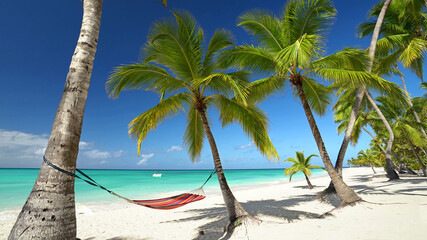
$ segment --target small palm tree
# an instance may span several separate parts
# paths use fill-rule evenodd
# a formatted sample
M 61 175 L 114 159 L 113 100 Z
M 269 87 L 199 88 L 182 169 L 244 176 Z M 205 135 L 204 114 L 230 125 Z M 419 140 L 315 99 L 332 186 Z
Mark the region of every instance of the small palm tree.
M 313 187 L 309 179 L 311 175 L 311 169 L 315 168 L 319 168 L 324 169 L 323 167 L 315 165 L 311 165 L 309 160 L 313 157 L 318 157 L 318 155 L 313 154 L 305 158 L 303 152 L 298 152 L 297 150 L 296 154 L 296 158 L 289 158 L 283 161 L 293 162 L 293 166 L 285 169 L 285 176 L 289 175 L 290 180 L 291 182 L 292 177 L 295 173 L 302 172 L 303 172 L 304 175 L 308 185 L 309 189 L 313 189 Z
M 384 158 L 384 154 L 383 154 L 375 148 L 371 149 L 367 149 L 366 151 L 363 150 L 359 151 L 357 158 L 353 163 L 353 164 L 357 165 L 366 166 L 370 166 L 374 173 L 375 175 L 376 173 L 374 167 L 383 165 L 382 164 L 383 158 Z
M 204 139 L 207 138 L 210 145 L 218 179 L 228 214 L 229 222 L 232 223 L 238 219 L 249 215 L 235 198 L 228 185 L 223 171 L 219 153 L 211 130 L 206 111 L 214 107 L 219 111 L 223 126 L 236 122 L 240 124 L 245 132 L 254 142 L 260 151 L 270 159 L 278 159 L 278 155 L 267 133 L 268 121 L 265 115 L 257 106 L 246 102 L 248 82 L 248 72 L 241 71 L 224 73 L 219 71 L 218 67 L 217 54 L 222 50 L 233 45 L 230 32 L 223 30 L 217 30 L 205 47 L 203 30 L 199 27 L 192 15 L 184 11 L 179 12 L 173 12 L 173 18 L 163 20 L 154 24 L 148 36 L 148 41 L 143 50 L 143 59 L 141 63 L 125 65 L 116 68 L 106 85 L 108 93 L 116 98 L 123 89 L 141 89 L 154 91 L 161 95 L 160 102 L 131 121 L 129 133 L 138 141 L 138 155 L 140 152 L 141 144 L 149 132 L 157 127 L 162 121 L 175 115 L 180 112 L 187 111 L 187 125 L 184 137 L 184 143 L 191 159 L 195 161 L 199 158 L 203 145 Z

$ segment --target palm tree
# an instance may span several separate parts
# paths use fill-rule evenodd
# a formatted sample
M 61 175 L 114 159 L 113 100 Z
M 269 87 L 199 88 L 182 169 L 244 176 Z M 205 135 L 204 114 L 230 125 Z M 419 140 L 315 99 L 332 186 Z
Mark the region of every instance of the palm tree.
M 58 107 L 45 153 L 45 158 L 61 168 L 71 172 L 75 170 L 85 105 L 91 76 L 98 38 L 101 18 L 102 0 L 84 0 L 83 5 L 83 19 L 78 42 L 70 66 L 61 100 Z M 42 163 L 36 182 L 11 231 L 8 239 L 30 239 L 42 237 L 48 239 L 76 239 L 76 224 L 74 194 L 74 178 L 50 167 L 46 164 Z
M 296 158 L 289 158 L 283 161 L 288 161 L 293 163 L 293 166 L 285 169 L 285 176 L 289 175 L 290 180 L 291 182 L 292 177 L 295 173 L 302 172 L 303 172 L 304 175 L 308 185 L 309 189 L 313 189 L 313 187 L 310 181 L 309 182 L 309 178 L 311 175 L 311 169 L 315 168 L 319 168 L 324 169 L 323 167 L 315 165 L 311 165 L 309 160 L 313 157 L 318 157 L 318 155 L 313 154 L 305 158 L 303 152 L 298 152 L 297 150 L 296 154 Z
M 366 99 L 364 99 L 356 119 L 350 141 L 351 145 L 356 145 L 362 130 L 369 134 L 372 138 L 374 142 L 383 152 L 385 157 L 386 151 L 381 144 L 382 142 L 386 143 L 383 136 L 377 134 L 380 131 L 377 129 L 383 129 L 382 122 L 378 118 L 375 112 L 371 108 L 369 104 Z M 350 115 L 352 111 L 352 106 L 354 105 L 354 101 L 356 93 L 355 91 L 345 91 L 340 97 L 336 103 L 333 108 L 334 112 L 334 117 L 335 123 L 339 123 L 337 128 L 338 134 L 345 132 L 348 125 Z M 400 159 L 398 155 L 391 149 L 393 155 L 400 166 L 406 169 L 406 171 L 413 173 Z M 369 126 L 376 132 L 377 138 L 365 127 Z M 328 187 L 333 189 L 333 184 Z
M 77 44 L 71 62 L 61 100 L 57 110 L 45 153 L 45 157 L 54 164 L 70 172 L 75 172 L 84 112 L 98 40 L 101 18 L 103 0 L 83 0 L 83 15 L 82 24 Z M 76 239 L 76 225 L 74 191 L 74 178 L 55 170 L 43 162 L 36 182 L 9 235 L 8 239 L 30 239 L 42 237 L 46 239 Z M 161 1 L 166 8 L 166 0 Z
M 222 67 L 228 67 L 247 68 L 256 72 L 261 72 L 271 76 L 253 82 L 250 94 L 249 100 L 255 102 L 263 100 L 269 95 L 282 91 L 288 79 L 291 84 L 295 95 L 299 97 L 326 169 L 334 184 L 339 186 L 337 192 L 344 204 L 356 202 L 360 200 L 356 193 L 343 182 L 333 167 L 313 115 L 312 110 L 319 114 L 323 114 L 329 101 L 329 89 L 317 82 L 314 78 L 318 77 L 348 86 L 356 86 L 365 85 L 374 86 L 379 89 L 384 86 L 384 80 L 365 71 L 368 58 L 364 51 L 348 48 L 334 54 L 322 57 L 324 42 L 324 36 L 333 19 L 336 11 L 330 0 L 292 0 L 287 3 L 283 16 L 278 17 L 261 10 L 250 11 L 240 16 L 237 24 L 242 27 L 255 37 L 260 46 L 244 45 L 228 50 L 222 56 Z
M 422 81 L 423 77 L 423 66 L 424 60 L 423 55 L 427 49 L 427 28 L 426 30 L 427 17 L 423 10 L 425 4 L 424 0 L 413 0 L 409 1 L 403 0 L 396 0 L 391 3 L 381 31 L 383 38 L 378 41 L 378 55 L 386 55 L 386 60 L 379 67 L 383 68 L 394 66 L 401 79 L 407 102 L 411 108 L 413 105 L 403 76 L 398 69 L 397 62 L 401 62 L 405 68 L 407 68 L 414 72 Z M 359 33 L 362 38 L 368 35 L 372 32 L 373 22 L 367 22 L 359 25 Z M 378 5 L 371 9 L 370 16 L 374 17 L 379 14 Z M 417 122 L 421 123 L 420 119 L 416 111 L 412 111 Z M 420 129 L 425 139 L 427 138 L 424 128 L 420 125 Z
M 345 135 L 339 151 L 335 165 L 335 169 L 341 177 L 342 175 L 342 168 L 345 155 L 353 130 L 357 115 L 363 99 L 367 92 L 366 90 L 366 86 L 361 86 L 356 91 L 357 93 L 349 120 Z M 376 50 L 376 48 L 378 39 L 385 15 L 392 0 L 387 0 L 382 3 L 380 12 L 378 15 L 372 34 L 369 50 L 369 56 L 370 60 L 366 69 L 371 74 Z M 325 189 L 324 193 L 333 192 L 335 191 L 332 180 L 331 183 L 327 189 Z M 388 173 L 391 177 L 393 174 L 390 168 L 390 164 L 388 164 Z M 394 177 L 398 176 L 396 173 Z
M 361 165 L 366 165 L 370 166 L 374 173 L 375 175 L 376 173 L 374 167 L 382 165 L 381 164 L 381 152 L 376 151 L 372 149 L 368 149 L 365 151 L 363 150 L 359 151 L 357 158 L 357 159 L 354 163 L 354 164 Z
M 270 159 L 278 159 L 278 155 L 267 134 L 268 121 L 263 112 L 254 105 L 246 102 L 248 82 L 248 72 L 240 71 L 227 73 L 218 71 L 218 63 L 217 54 L 226 48 L 232 46 L 232 35 L 226 30 L 217 30 L 208 43 L 206 50 L 203 46 L 204 42 L 203 31 L 189 13 L 184 11 L 175 11 L 171 19 L 165 19 L 154 24 L 148 35 L 148 41 L 143 49 L 143 62 L 117 67 L 107 83 L 107 91 L 111 96 L 116 98 L 123 89 L 143 89 L 157 92 L 162 96 L 160 101 L 157 105 L 138 116 L 129 125 L 129 132 L 131 136 L 138 140 L 138 154 L 140 153 L 141 143 L 145 138 L 150 130 L 154 129 L 165 119 L 187 109 L 187 126 L 184 138 L 184 143 L 192 160 L 197 160 L 200 156 L 204 138 L 208 138 L 221 190 L 227 210 L 229 223 L 249 215 L 235 198 L 228 185 L 222 167 L 218 150 L 210 126 L 207 115 L 207 110 L 214 106 L 219 112 L 223 127 L 236 121 L 242 126 L 244 131 L 254 142 L 260 151 Z
M 420 157 L 415 150 L 415 146 L 422 148 L 425 143 L 424 139 L 414 126 L 415 125 L 419 125 L 415 122 L 412 122 L 410 118 L 409 119 L 410 109 L 407 105 L 397 102 L 390 98 L 382 97 L 378 97 L 377 100 L 380 103 L 379 106 L 381 110 L 389 121 L 393 121 L 393 130 L 396 134 L 400 135 L 401 134 L 407 141 L 423 172 L 424 176 L 427 176 L 426 166 L 423 162 Z

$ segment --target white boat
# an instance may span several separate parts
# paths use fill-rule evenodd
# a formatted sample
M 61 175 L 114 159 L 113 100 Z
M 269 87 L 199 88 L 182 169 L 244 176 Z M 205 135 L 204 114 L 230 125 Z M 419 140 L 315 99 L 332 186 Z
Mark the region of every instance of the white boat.
M 151 176 L 156 177 L 162 177 L 162 174 L 157 172 L 156 172 Z

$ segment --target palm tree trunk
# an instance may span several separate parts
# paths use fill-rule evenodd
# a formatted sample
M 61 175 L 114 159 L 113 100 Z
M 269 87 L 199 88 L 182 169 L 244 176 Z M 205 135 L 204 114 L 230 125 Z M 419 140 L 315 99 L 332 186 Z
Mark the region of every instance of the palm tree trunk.
M 419 163 L 421 168 L 423 172 L 424 177 L 427 177 L 426 165 L 424 165 L 418 154 L 416 152 L 413 144 L 406 132 L 404 129 L 403 131 L 402 131 L 410 146 L 412 151 L 417 159 L 418 163 Z
M 371 165 L 371 169 L 373 170 L 374 174 L 376 174 L 376 172 L 374 168 L 374 165 Z
M 213 159 L 218 179 L 222 194 L 226 207 L 228 213 L 228 217 L 229 223 L 234 223 L 238 218 L 250 216 L 236 199 L 233 194 L 227 183 L 223 170 L 218 150 L 206 116 L 206 111 L 203 109 L 198 109 L 199 114 L 201 118 L 203 125 L 205 131 L 211 148 Z
M 388 122 L 375 102 L 371 97 L 367 90 L 366 92 L 365 90 L 365 95 L 383 122 L 389 134 L 389 139 L 387 144 L 386 153 L 386 167 L 387 177 L 391 180 L 395 180 L 399 179 L 399 178 L 398 174 L 394 171 L 392 164 L 391 155 L 391 150 L 394 139 L 394 134 Z
M 357 90 L 357 93 L 355 101 L 355 102 L 352 109 L 348 124 L 342 144 L 339 151 L 335 165 L 335 170 L 342 179 L 342 170 L 345 154 L 351 139 L 351 135 L 352 135 L 357 117 L 364 95 L 364 89 L 366 88 L 361 88 Z M 332 182 L 333 181 L 331 181 L 327 189 L 324 190 L 327 192 L 336 192 L 335 188 Z
M 342 176 L 342 168 L 345 155 L 348 145 L 350 141 L 350 137 L 353 131 L 356 120 L 357 114 L 360 108 L 366 87 L 360 87 L 357 91 L 356 99 L 352 109 L 352 111 L 346 131 L 342 144 L 340 148 L 338 156 L 335 164 L 335 168 L 338 173 L 341 178 Z M 386 0 L 377 19 L 377 20 L 372 36 L 369 51 L 370 60 L 366 70 L 370 73 L 372 72 L 373 63 L 378 39 L 380 31 L 385 15 L 390 4 L 392 0 Z M 332 181 L 329 186 L 324 192 L 329 192 L 334 191 L 334 187 Z
M 70 66 L 61 100 L 59 104 L 45 154 L 46 159 L 63 169 L 71 172 L 75 171 L 85 105 L 93 66 L 100 26 L 102 5 L 103 0 L 84 0 L 83 7 L 84 11 L 81 30 L 78 41 Z M 42 163 L 36 182 L 11 231 L 8 239 L 76 239 L 76 224 L 74 190 L 74 178 L 56 170 Z
M 304 173 L 305 178 L 307 182 L 309 189 L 313 189 L 313 186 L 310 181 L 307 175 Z
M 302 104 L 308 121 L 319 151 L 321 157 L 327 171 L 333 183 L 338 195 L 342 201 L 342 205 L 352 204 L 358 202 L 362 200 L 349 186 L 345 184 L 343 180 L 338 174 L 335 170 L 331 162 L 328 154 L 325 147 L 323 140 L 319 131 L 313 115 L 309 105 L 306 99 L 304 91 L 302 87 L 302 81 L 293 81 L 292 83 L 296 86 L 298 93 L 300 99 Z

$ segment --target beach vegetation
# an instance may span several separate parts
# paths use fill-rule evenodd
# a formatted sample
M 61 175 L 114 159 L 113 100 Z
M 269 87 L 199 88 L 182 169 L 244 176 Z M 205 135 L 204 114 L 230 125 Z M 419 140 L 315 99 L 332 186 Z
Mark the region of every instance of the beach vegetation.
M 310 181 L 309 178 L 310 177 L 312 172 L 311 169 L 325 169 L 321 166 L 313 165 L 310 164 L 311 157 L 318 157 L 318 155 L 312 154 L 310 156 L 306 157 L 304 156 L 304 152 L 300 152 L 296 151 L 296 157 L 294 158 L 289 158 L 282 161 L 286 162 L 290 162 L 294 164 L 290 167 L 285 169 L 284 174 L 285 172 L 285 176 L 289 176 L 289 180 L 291 181 L 293 175 L 301 171 L 304 175 L 309 188 L 309 189 L 313 189 L 313 186 Z
M 380 151 L 378 151 L 378 148 L 374 148 L 370 149 L 364 150 L 359 151 L 359 152 L 356 158 L 351 158 L 353 159 L 347 161 L 350 165 L 361 166 L 370 166 L 374 174 L 376 174 L 375 167 L 377 167 L 384 166 L 383 162 L 385 162 L 385 154 Z
M 208 139 L 218 179 L 228 214 L 229 226 L 238 219 L 250 216 L 235 198 L 226 181 L 215 139 L 211 130 L 211 122 L 208 117 L 208 112 L 217 110 L 223 127 L 235 123 L 240 124 L 246 134 L 254 143 L 262 154 L 273 160 L 279 158 L 277 153 L 268 135 L 268 120 L 264 113 L 254 104 L 247 101 L 249 82 L 249 71 L 221 71 L 219 67 L 218 54 L 223 50 L 232 46 L 234 40 L 232 34 L 226 30 L 216 30 L 210 40 L 206 42 L 204 32 L 191 14 L 185 11 L 174 11 L 172 17 L 163 19 L 154 23 L 148 34 L 148 39 L 142 51 L 142 60 L 138 63 L 122 65 L 115 68 L 106 85 L 107 91 L 111 97 L 117 98 L 123 90 L 138 89 L 158 93 L 160 97 L 159 103 L 141 114 L 131 121 L 129 125 L 129 135 L 137 141 L 138 154 L 140 154 L 141 144 L 149 132 L 155 129 L 162 121 L 184 111 L 187 116 L 187 124 L 184 136 L 184 144 L 192 161 L 197 161 L 202 151 L 204 140 Z
M 44 157 L 54 164 L 70 172 L 75 172 L 85 107 L 99 34 L 101 17 L 102 0 L 84 0 L 83 5 L 83 14 L 82 23 L 77 44 L 72 58 L 61 99 L 57 109 Z M 74 178 L 57 170 L 42 162 L 36 182 L 9 235 L 9 239 L 34 239 L 42 237 L 46 239 L 76 239 L 76 215 L 75 211 Z
M 347 48 L 341 51 L 325 56 L 325 38 L 328 28 L 332 25 L 336 10 L 330 0 L 291 0 L 285 6 L 285 10 L 281 16 L 276 16 L 265 10 L 251 10 L 238 17 L 238 25 L 244 28 L 249 34 L 253 36 L 257 46 L 246 44 L 228 50 L 223 53 L 221 63 L 222 67 L 233 67 L 241 69 L 247 69 L 268 75 L 268 77 L 252 82 L 248 102 L 261 102 L 269 96 L 284 91 L 286 83 L 290 83 L 294 94 L 301 102 L 325 167 L 334 184 L 339 186 L 337 192 L 344 204 L 356 202 L 361 200 L 353 190 L 345 184 L 336 172 L 331 162 L 319 130 L 315 120 L 313 112 L 321 115 L 325 113 L 326 108 L 330 102 L 331 90 L 318 81 L 321 80 L 355 86 L 367 85 L 378 88 L 386 86 L 386 81 L 365 71 L 369 59 L 365 51 L 353 48 Z

